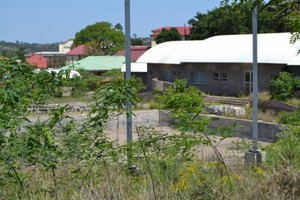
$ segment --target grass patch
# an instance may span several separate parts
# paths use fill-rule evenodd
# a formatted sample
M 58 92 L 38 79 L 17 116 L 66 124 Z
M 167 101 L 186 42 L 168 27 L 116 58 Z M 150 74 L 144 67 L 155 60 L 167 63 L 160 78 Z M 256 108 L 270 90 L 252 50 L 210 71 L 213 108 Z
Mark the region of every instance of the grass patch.
M 293 98 L 289 99 L 286 101 L 287 103 L 292 105 L 297 106 L 299 107 L 300 105 L 300 99 L 296 98 Z

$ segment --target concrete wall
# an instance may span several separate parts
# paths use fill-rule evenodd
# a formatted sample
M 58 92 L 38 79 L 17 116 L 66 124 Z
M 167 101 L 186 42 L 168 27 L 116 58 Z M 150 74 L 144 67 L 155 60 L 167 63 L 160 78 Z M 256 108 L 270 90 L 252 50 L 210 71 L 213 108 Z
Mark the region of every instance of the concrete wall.
M 150 88 L 156 89 L 162 91 L 166 88 L 170 86 L 172 83 L 170 82 L 163 81 L 159 80 L 156 78 L 152 80 L 152 87 Z
M 189 85 L 193 85 L 205 92 L 216 95 L 237 95 L 241 94 L 245 92 L 245 71 L 252 71 L 252 64 L 248 63 L 191 63 L 185 63 L 180 65 L 164 64 L 148 64 L 148 85 L 150 90 L 156 87 L 161 88 L 161 85 L 151 83 L 152 79 L 156 78 L 161 81 L 173 82 L 176 78 L 185 79 Z M 285 65 L 265 64 L 259 64 L 259 91 L 263 91 L 268 90 L 268 85 L 271 80 L 281 71 L 285 68 Z M 196 72 L 198 71 L 203 72 L 206 78 L 205 83 L 193 83 L 191 77 L 192 72 Z M 222 73 L 227 73 L 227 81 L 217 80 L 219 81 L 213 80 L 213 73 L 219 73 L 220 77 Z M 165 76 L 166 72 L 172 75 L 170 76 Z M 168 77 L 169 80 L 165 80 Z
M 252 138 L 252 120 L 245 120 L 241 119 L 224 117 L 220 116 L 208 115 L 201 115 L 204 117 L 209 117 L 211 121 L 209 127 L 209 128 L 213 129 L 217 129 L 221 126 L 229 127 L 233 127 L 234 124 L 236 128 L 234 129 L 235 135 L 236 137 L 247 138 L 251 139 Z M 258 138 L 260 141 L 264 141 L 273 142 L 277 139 L 276 135 L 281 132 L 284 127 L 283 125 L 273 124 L 275 123 L 261 122 L 262 121 L 258 122 Z M 166 126 L 170 125 L 172 121 L 171 121 L 169 117 L 168 118 L 169 112 L 167 111 L 160 111 L 160 125 L 162 126 Z
M 244 120 L 240 119 L 223 117 L 221 116 L 203 115 L 203 117 L 208 117 L 212 120 L 208 128 L 216 129 L 220 127 L 220 126 L 231 127 L 236 123 L 236 130 L 235 128 L 236 137 L 247 138 L 252 138 L 252 120 Z M 132 116 L 132 128 L 135 129 L 135 126 L 145 125 L 148 126 L 152 125 L 155 126 L 170 126 L 172 120 L 170 120 L 168 111 L 150 110 L 146 110 L 144 111 L 138 111 L 134 112 L 136 116 Z M 265 141 L 272 142 L 276 140 L 276 134 L 282 132 L 283 126 L 278 124 L 263 122 L 258 122 L 258 136 L 260 141 Z M 126 129 L 126 118 L 125 114 L 114 118 L 109 121 L 107 125 L 107 129 L 114 130 L 118 128 L 121 129 Z

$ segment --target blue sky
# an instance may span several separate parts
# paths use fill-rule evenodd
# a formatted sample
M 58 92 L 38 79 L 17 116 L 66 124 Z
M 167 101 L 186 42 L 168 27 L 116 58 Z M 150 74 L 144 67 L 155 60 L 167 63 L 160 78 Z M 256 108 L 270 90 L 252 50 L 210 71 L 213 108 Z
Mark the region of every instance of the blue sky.
M 124 0 L 1 0 L 0 25 L 1 23 L 0 40 L 13 42 L 17 41 L 42 43 L 59 42 L 74 38 L 75 33 L 86 27 L 97 22 L 106 21 L 113 24 L 120 23 L 124 28 Z M 135 34 L 139 37 L 148 37 L 153 29 L 163 26 L 180 26 L 187 25 L 188 20 L 194 17 L 197 12 L 206 13 L 216 7 L 219 7 L 221 0 L 131 0 L 131 35 Z

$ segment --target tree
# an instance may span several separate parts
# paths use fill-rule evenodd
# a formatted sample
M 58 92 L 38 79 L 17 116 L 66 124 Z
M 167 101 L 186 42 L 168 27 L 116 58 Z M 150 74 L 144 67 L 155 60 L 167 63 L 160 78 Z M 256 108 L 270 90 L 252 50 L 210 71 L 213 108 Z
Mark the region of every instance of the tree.
M 134 46 L 142 46 L 143 44 L 143 40 L 140 38 L 131 38 L 131 45 Z
M 177 41 L 181 39 L 181 37 L 177 29 L 173 27 L 172 28 L 168 30 L 166 29 L 162 29 L 161 33 L 155 38 L 155 40 L 157 44 L 169 41 Z
M 121 24 L 119 23 L 117 23 L 114 27 L 115 30 L 119 31 L 123 31 L 123 28 Z
M 273 12 L 270 12 L 273 19 L 281 24 L 280 29 L 284 32 L 289 31 L 293 33 L 292 35 L 291 42 L 295 42 L 296 40 L 300 39 L 300 33 L 299 35 L 300 27 L 300 2 L 297 0 L 269 0 L 265 5 L 263 0 L 257 0 L 249 2 L 248 0 L 232 0 L 234 1 L 230 1 L 231 3 L 231 8 L 238 8 L 238 9 L 245 4 L 250 4 L 252 9 L 256 6 L 260 6 L 262 4 L 264 5 L 259 9 L 260 11 L 259 15 L 261 15 L 261 12 L 267 10 Z M 222 0 L 221 5 L 225 6 L 229 6 L 229 1 L 230 0 Z
M 190 19 L 188 23 L 192 26 L 190 37 L 192 39 L 205 39 L 209 37 L 217 35 L 236 34 L 247 34 L 251 33 L 252 29 L 252 18 L 251 11 L 253 6 L 251 2 L 247 1 L 244 3 L 239 5 L 238 9 L 232 9 L 232 7 L 227 6 L 223 6 L 214 9 L 205 14 L 198 12 L 194 18 Z M 269 32 L 282 32 L 283 30 L 284 23 L 274 18 L 272 13 L 265 9 L 263 9 L 258 16 L 259 30 L 260 33 Z M 261 8 L 265 6 L 265 5 L 262 1 L 259 5 Z
M 86 45 L 90 47 L 91 51 L 88 51 L 89 54 L 100 55 L 112 55 L 116 53 L 118 51 L 124 49 L 125 43 L 125 38 L 124 33 L 120 30 L 120 26 L 117 24 L 114 28 L 111 23 L 105 22 L 99 22 L 92 25 L 90 25 L 80 31 L 76 33 L 74 41 L 74 46 L 77 46 L 82 44 Z
M 17 51 L 16 53 L 18 58 L 19 59 L 23 61 L 25 61 L 25 55 L 26 51 L 25 53 L 25 47 L 20 47 Z

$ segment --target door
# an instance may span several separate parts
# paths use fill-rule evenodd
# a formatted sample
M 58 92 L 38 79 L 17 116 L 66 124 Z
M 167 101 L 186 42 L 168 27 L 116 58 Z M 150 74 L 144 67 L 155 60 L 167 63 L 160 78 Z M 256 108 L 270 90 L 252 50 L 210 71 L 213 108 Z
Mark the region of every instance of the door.
M 245 72 L 244 83 L 244 90 L 246 95 L 250 95 L 252 93 L 253 89 L 253 75 L 252 71 L 247 71 Z

